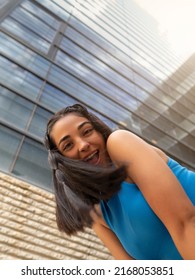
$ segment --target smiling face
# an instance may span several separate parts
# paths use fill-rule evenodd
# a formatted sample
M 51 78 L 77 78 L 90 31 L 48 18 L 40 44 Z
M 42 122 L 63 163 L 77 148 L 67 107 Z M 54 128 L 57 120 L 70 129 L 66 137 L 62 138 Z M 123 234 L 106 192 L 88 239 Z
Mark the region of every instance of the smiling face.
M 65 116 L 61 117 L 53 126 L 51 131 L 50 136 L 58 149 L 63 156 L 73 159 L 78 159 L 91 163 L 89 164 L 100 165 L 106 166 L 109 161 L 109 157 L 106 151 L 106 146 L 105 141 L 103 137 L 100 133 L 96 131 L 90 121 L 86 118 L 73 113 L 70 113 Z

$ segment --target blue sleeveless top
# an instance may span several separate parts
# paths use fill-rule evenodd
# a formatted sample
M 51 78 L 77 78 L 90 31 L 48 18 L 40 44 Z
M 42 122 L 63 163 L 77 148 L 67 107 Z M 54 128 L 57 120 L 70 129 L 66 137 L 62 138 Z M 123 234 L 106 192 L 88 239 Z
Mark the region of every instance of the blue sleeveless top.
M 120 191 L 114 195 L 107 201 L 101 201 L 100 205 L 103 216 L 110 229 L 116 234 L 127 253 L 134 258 L 140 260 L 178 260 L 182 259 L 172 240 L 171 236 L 164 225 L 149 206 L 136 184 L 132 183 L 123 182 Z M 194 205 L 195 205 L 195 173 L 182 166 L 171 158 L 168 159 L 168 165 L 179 181 Z

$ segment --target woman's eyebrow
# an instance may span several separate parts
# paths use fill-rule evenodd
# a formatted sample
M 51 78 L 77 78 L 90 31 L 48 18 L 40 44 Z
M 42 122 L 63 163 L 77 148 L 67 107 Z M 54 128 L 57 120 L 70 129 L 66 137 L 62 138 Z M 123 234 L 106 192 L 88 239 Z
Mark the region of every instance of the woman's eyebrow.
M 61 143 L 71 137 L 69 136 L 71 135 L 67 135 L 67 136 L 62 137 L 59 142 L 58 145 L 60 146 Z
M 71 135 L 67 135 L 63 137 L 62 137 L 59 142 L 58 145 L 60 146 L 61 143 L 71 137 L 69 136 Z M 78 126 L 78 130 L 82 129 L 83 126 L 87 124 L 91 124 L 91 122 L 87 121 L 86 121 L 82 123 Z
M 78 130 L 79 130 L 86 124 L 91 124 L 91 122 L 87 121 L 86 121 L 82 123 L 78 126 Z

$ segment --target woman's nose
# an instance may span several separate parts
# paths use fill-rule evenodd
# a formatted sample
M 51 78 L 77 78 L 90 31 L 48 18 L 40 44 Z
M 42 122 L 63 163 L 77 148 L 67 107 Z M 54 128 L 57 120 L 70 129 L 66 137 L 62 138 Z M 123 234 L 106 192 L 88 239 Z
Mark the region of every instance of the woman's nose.
M 87 141 L 81 140 L 80 139 L 79 146 L 79 150 L 80 152 L 85 151 L 87 151 L 90 145 Z

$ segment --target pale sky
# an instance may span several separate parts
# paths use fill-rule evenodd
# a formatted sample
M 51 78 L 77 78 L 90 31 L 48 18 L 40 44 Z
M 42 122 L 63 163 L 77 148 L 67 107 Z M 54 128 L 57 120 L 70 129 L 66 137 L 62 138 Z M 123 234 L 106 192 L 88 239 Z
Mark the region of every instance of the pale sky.
M 138 4 L 156 19 L 159 23 L 159 30 L 161 34 L 165 34 L 173 51 L 178 55 L 183 58 L 187 58 L 193 53 L 195 52 L 195 0 L 134 0 Z

